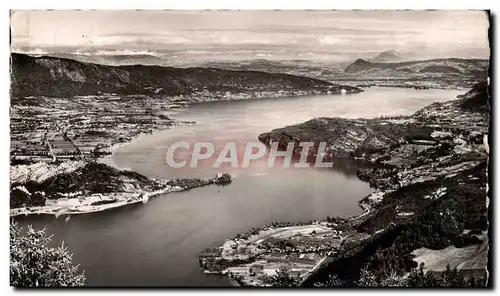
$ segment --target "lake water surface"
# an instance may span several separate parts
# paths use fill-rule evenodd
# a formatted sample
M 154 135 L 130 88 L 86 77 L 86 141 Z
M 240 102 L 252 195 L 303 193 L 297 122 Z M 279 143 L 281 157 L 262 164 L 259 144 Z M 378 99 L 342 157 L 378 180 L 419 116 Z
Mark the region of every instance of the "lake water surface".
M 60 244 L 62 239 L 74 254 L 74 259 L 86 271 L 87 285 L 110 286 L 217 286 L 230 285 L 224 277 L 203 274 L 198 265 L 197 256 L 201 250 L 221 244 L 225 239 L 272 221 L 294 221 L 324 219 L 327 215 L 347 217 L 361 213 L 357 201 L 372 192 L 368 185 L 358 180 L 355 174 L 357 164 L 347 161 L 339 162 L 331 169 L 267 167 L 265 160 L 252 162 L 249 168 L 213 168 L 208 165 L 191 168 L 173 169 L 166 164 L 165 157 L 168 146 L 176 142 L 208 141 L 214 143 L 218 152 L 227 141 L 236 141 L 239 147 L 250 141 L 256 141 L 259 134 L 277 128 L 306 121 L 315 117 L 369 118 L 394 115 L 409 115 L 432 102 L 452 100 L 464 91 L 452 90 L 418 90 L 402 88 L 368 88 L 365 92 L 352 95 L 338 95 L 209 103 L 199 104 L 173 114 L 173 118 L 198 122 L 193 126 L 181 126 L 139 137 L 118 150 L 113 158 L 115 165 L 136 171 L 148 176 L 165 179 L 181 177 L 213 177 L 224 170 L 234 176 L 233 184 L 223 187 L 209 186 L 185 192 L 159 196 L 146 203 L 99 213 L 72 216 L 66 223 L 64 216 L 57 219 L 51 216 L 22 217 L 17 219 L 24 226 L 31 224 L 37 227 L 47 227 L 47 231 L 54 234 L 54 244 Z

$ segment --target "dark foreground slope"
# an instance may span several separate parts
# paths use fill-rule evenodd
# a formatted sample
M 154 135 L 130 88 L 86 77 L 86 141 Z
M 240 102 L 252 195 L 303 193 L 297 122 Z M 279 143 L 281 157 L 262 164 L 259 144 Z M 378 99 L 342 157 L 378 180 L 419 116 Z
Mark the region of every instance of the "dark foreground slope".
M 340 93 L 342 87 L 320 80 L 284 74 L 270 73 L 251 71 L 235 71 L 205 68 L 178 68 L 154 66 L 133 65 L 129 66 L 111 66 L 86 63 L 64 58 L 46 57 L 34 57 L 22 54 L 12 53 L 11 58 L 11 66 L 12 96 L 17 97 L 33 96 L 72 97 L 78 95 L 114 94 L 131 95 L 143 94 L 157 96 L 215 96 L 223 97 L 233 94 L 240 94 L 254 96 L 261 92 L 286 95 L 317 93 Z M 349 92 L 358 92 L 362 90 L 352 87 L 343 87 Z
M 373 273 L 379 282 L 392 275 L 404 275 L 422 262 L 431 271 L 437 273 L 444 272 L 448 264 L 467 277 L 485 277 L 488 251 L 487 164 L 489 149 L 487 139 L 489 118 L 488 89 L 486 84 L 480 84 L 458 100 L 442 103 L 435 103 L 422 109 L 409 117 L 351 120 L 336 118 L 320 118 L 260 135 L 259 139 L 264 142 L 278 141 L 283 145 L 290 141 L 327 141 L 330 148 L 329 156 L 343 156 L 360 158 L 377 165 L 377 169 L 358 169 L 358 177 L 369 183 L 376 191 L 360 201 L 360 206 L 366 211 L 363 215 L 349 219 L 330 218 L 331 226 L 339 230 L 369 234 L 369 238 L 360 242 L 348 240 L 329 260 L 302 284 L 306 286 L 319 284 L 324 286 L 334 274 L 349 284 L 358 281 L 363 267 Z

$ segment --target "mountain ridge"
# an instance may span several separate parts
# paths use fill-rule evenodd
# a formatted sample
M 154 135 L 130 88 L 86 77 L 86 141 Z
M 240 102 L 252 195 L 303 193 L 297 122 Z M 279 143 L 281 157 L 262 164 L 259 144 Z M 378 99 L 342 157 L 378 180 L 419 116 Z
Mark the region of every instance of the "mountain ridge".
M 130 65 L 116 66 L 87 63 L 70 59 L 46 56 L 36 57 L 15 53 L 11 53 L 11 91 L 12 97 L 21 96 L 60 96 L 93 95 L 107 93 L 125 95 L 182 96 L 209 93 L 221 97 L 228 93 L 240 93 L 251 95 L 263 92 L 278 93 L 285 95 L 293 95 L 297 93 L 340 93 L 342 88 L 346 89 L 348 93 L 362 91 L 357 88 L 333 84 L 322 80 L 286 74 L 272 73 L 244 70 L 240 71 L 198 67 L 188 68 L 179 68 L 148 65 Z
M 472 59 L 450 58 L 431 59 L 425 60 L 398 62 L 385 63 L 377 62 L 371 62 L 365 59 L 359 58 L 345 68 L 344 73 L 360 73 L 364 74 L 371 73 L 379 73 L 384 70 L 395 71 L 408 74 L 413 73 L 455 73 L 462 74 L 468 76 L 476 76 L 481 72 L 487 75 L 487 70 L 489 63 L 489 61 L 485 59 Z
M 372 62 L 400 62 L 402 59 L 402 57 L 400 53 L 393 49 L 391 50 L 383 51 L 373 58 L 369 60 Z

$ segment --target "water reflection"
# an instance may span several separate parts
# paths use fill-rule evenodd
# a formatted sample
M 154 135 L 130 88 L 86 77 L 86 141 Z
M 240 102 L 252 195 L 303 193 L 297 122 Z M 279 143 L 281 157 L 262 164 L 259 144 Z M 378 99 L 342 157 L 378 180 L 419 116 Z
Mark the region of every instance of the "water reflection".
M 231 185 L 223 187 L 210 186 L 179 193 L 163 195 L 153 198 L 148 202 L 104 212 L 72 216 L 68 222 L 63 216 L 56 220 L 53 216 L 17 217 L 23 227 L 30 223 L 37 227 L 47 227 L 47 232 L 55 234 L 53 244 L 58 245 L 63 239 L 74 254 L 74 258 L 86 272 L 88 286 L 219 286 L 230 285 L 225 278 L 204 275 L 200 269 L 196 257 L 203 248 L 217 246 L 227 238 L 273 221 L 299 221 L 325 218 L 329 216 L 352 216 L 361 212 L 356 202 L 371 192 L 369 185 L 358 180 L 355 169 L 369 165 L 356 160 L 336 159 L 333 168 L 315 169 L 297 169 L 269 168 L 264 160 L 255 162 L 248 168 L 227 168 L 235 177 Z M 196 126 L 178 127 L 141 137 L 118 150 L 113 159 L 118 166 L 131 169 L 149 176 L 166 179 L 190 176 L 212 177 L 221 170 L 202 166 L 196 168 L 173 169 L 166 166 L 165 155 L 170 144 L 177 141 L 214 141 L 220 144 L 229 141 L 244 143 L 257 140 L 258 135 L 276 128 L 301 122 L 319 116 L 372 117 L 384 115 L 410 114 L 433 101 L 453 99 L 456 94 L 452 91 L 418 91 L 410 89 L 374 89 L 352 96 L 328 96 L 206 104 L 198 105 L 171 116 L 175 118 L 198 122 Z

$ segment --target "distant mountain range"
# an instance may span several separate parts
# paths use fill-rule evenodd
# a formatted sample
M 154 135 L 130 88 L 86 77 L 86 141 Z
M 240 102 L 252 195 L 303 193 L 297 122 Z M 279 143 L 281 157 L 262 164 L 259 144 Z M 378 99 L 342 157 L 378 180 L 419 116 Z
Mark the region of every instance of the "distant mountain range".
M 97 55 L 79 56 L 79 61 L 67 58 L 72 54 L 62 54 L 58 57 L 40 56 L 35 57 L 23 54 L 11 53 L 11 91 L 13 96 L 67 96 L 105 94 L 139 94 L 159 96 L 174 96 L 198 94 L 198 96 L 209 96 L 215 99 L 228 93 L 238 93 L 252 96 L 261 96 L 263 92 L 279 94 L 276 96 L 297 95 L 301 92 L 310 94 L 340 92 L 342 86 L 327 82 L 332 81 L 349 85 L 356 85 L 357 80 L 394 78 L 403 79 L 461 81 L 468 82 L 460 85 L 473 81 L 486 81 L 489 61 L 478 59 L 460 59 L 456 58 L 384 63 L 359 59 L 351 64 L 327 64 L 320 62 L 299 60 L 289 61 L 252 60 L 244 61 L 216 61 L 200 64 L 201 67 L 179 68 L 150 65 L 136 65 L 133 61 L 139 61 L 144 64 L 156 64 L 158 58 L 152 55 L 118 55 L 101 57 Z M 391 59 L 400 56 L 396 51 L 388 51 L 378 55 L 373 60 Z M 101 58 L 108 60 L 107 65 L 81 60 L 97 61 Z M 356 88 L 343 87 L 349 92 L 357 92 Z M 125 65 L 116 66 L 112 63 Z
M 52 57 L 71 59 L 87 63 L 94 63 L 106 65 L 111 65 L 115 66 L 122 65 L 161 65 L 163 62 L 161 58 L 154 55 L 146 54 L 115 54 L 111 55 L 107 54 L 98 54 L 94 55 L 82 54 L 60 53 L 49 54 Z M 39 55 L 40 57 L 44 55 Z
M 437 75 L 442 74 L 449 75 L 466 76 L 482 78 L 486 79 L 488 69 L 489 61 L 480 59 L 469 59 L 449 58 L 447 59 L 436 59 L 417 61 L 390 63 L 372 62 L 362 59 L 358 59 L 345 69 L 345 73 L 350 73 L 360 75 L 397 76 L 413 75 L 417 74 L 430 75 Z
M 400 62 L 404 59 L 403 58 L 401 54 L 395 50 L 390 50 L 382 52 L 370 60 L 370 62 L 379 63 L 396 62 Z
M 124 66 L 113 66 L 87 63 L 65 58 L 44 56 L 38 57 L 14 53 L 11 56 L 11 92 L 13 96 L 66 96 L 104 94 L 140 94 L 160 96 L 174 96 L 198 94 L 209 96 L 215 93 L 219 96 L 228 92 L 246 94 L 253 96 L 259 92 L 274 93 L 281 95 L 292 95 L 300 93 L 339 93 L 343 87 L 348 92 L 356 92 L 361 91 L 354 87 L 344 87 L 321 80 L 285 74 L 250 71 L 237 71 L 209 68 L 179 68 L 155 66 L 134 65 Z

